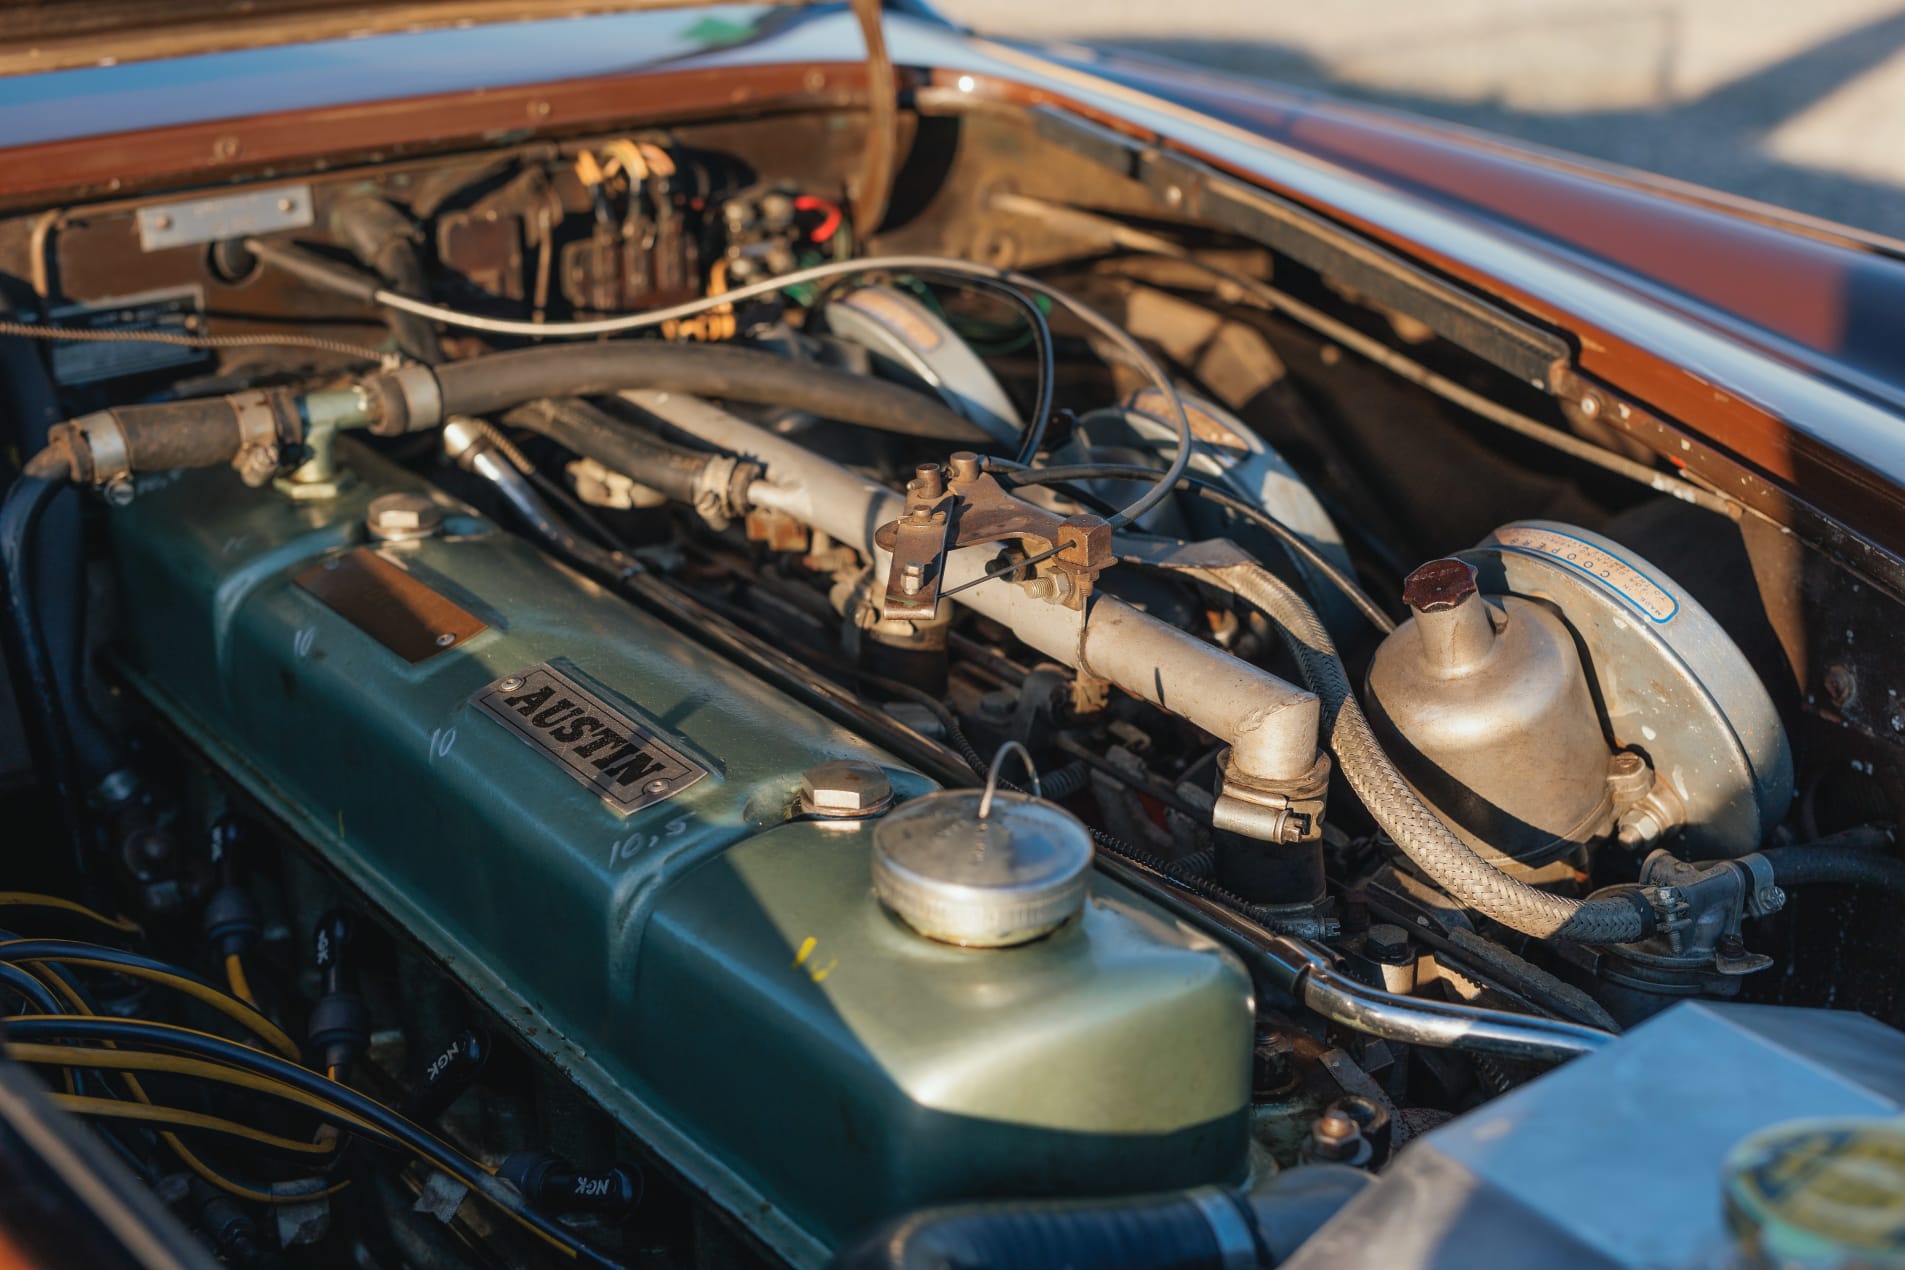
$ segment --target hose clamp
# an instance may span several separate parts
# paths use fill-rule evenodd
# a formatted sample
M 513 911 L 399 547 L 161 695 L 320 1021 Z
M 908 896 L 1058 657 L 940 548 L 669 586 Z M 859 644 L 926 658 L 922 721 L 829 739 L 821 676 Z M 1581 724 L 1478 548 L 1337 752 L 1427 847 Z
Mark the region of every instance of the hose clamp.
M 1746 914 L 1755 918 L 1770 915 L 1784 908 L 1787 897 L 1785 891 L 1777 885 L 1772 864 L 1763 854 L 1755 852 L 1737 859 L 1733 862 L 1747 873 L 1748 881 L 1745 909 Z
M 1332 766 L 1327 753 L 1319 752 L 1310 769 L 1297 781 L 1268 782 L 1252 778 L 1234 768 L 1231 750 L 1227 748 L 1218 756 L 1219 780 L 1213 811 L 1213 827 L 1269 843 L 1297 842 L 1320 838 L 1324 808 Z
M 384 377 L 386 382 L 396 387 L 403 401 L 407 417 L 404 431 L 422 431 L 435 427 L 444 417 L 441 389 L 434 371 L 426 365 L 414 364 L 390 373 Z
M 1197 1209 L 1217 1246 L 1220 1263 L 1225 1270 L 1249 1270 L 1264 1263 L 1251 1223 L 1235 1196 L 1219 1187 L 1200 1187 L 1187 1192 L 1186 1197 Z
M 73 420 L 71 425 L 84 444 L 91 467 L 91 479 L 95 485 L 104 486 L 131 473 L 129 443 L 122 426 L 113 411 L 105 410 L 92 413 Z
M 272 394 L 262 390 L 250 390 L 230 395 L 227 399 L 239 433 L 239 447 L 231 463 L 246 484 L 255 487 L 267 482 L 276 470 L 281 458 L 279 417 Z

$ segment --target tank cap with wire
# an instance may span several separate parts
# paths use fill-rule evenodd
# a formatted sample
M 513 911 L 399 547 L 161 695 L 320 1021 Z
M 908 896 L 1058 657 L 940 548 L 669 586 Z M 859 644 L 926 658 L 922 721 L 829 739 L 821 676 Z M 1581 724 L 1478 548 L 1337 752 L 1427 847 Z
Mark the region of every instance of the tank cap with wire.
M 920 797 L 887 816 L 873 832 L 874 889 L 884 905 L 919 934 L 941 942 L 971 947 L 1002 948 L 1025 943 L 1049 934 L 1081 910 L 1094 848 L 1087 828 L 1070 813 L 1038 796 L 1038 776 L 1032 772 L 1032 795 L 999 789 L 1000 768 L 1008 755 L 1017 752 L 1031 770 L 1031 758 L 1017 742 L 1007 742 L 995 758 L 983 789 L 944 791 Z

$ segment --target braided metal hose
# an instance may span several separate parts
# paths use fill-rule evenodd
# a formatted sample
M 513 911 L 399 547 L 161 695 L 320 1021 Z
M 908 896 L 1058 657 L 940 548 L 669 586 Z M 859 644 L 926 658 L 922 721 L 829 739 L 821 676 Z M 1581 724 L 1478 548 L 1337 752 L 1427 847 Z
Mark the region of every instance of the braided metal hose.
M 1254 564 L 1199 571 L 1198 576 L 1257 607 L 1284 631 L 1307 687 L 1318 697 L 1321 708 L 1321 735 L 1353 791 L 1398 847 L 1456 900 L 1517 931 L 1540 938 L 1561 938 L 1589 944 L 1630 943 L 1645 937 L 1652 925 L 1650 907 L 1637 889 L 1618 897 L 1574 900 L 1539 891 L 1502 872 L 1464 842 L 1410 788 L 1382 748 L 1360 708 L 1347 673 L 1323 624 L 1299 594 L 1265 568 Z

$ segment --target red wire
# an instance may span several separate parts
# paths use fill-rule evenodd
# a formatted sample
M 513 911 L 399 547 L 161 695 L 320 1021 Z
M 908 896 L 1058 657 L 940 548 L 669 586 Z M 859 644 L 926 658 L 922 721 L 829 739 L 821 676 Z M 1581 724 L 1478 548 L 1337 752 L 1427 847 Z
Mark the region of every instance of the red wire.
M 823 243 L 832 237 L 839 228 L 843 220 L 843 214 L 840 208 L 828 200 L 810 194 L 797 196 L 794 200 L 795 209 L 801 211 L 821 211 L 824 215 L 822 222 L 810 233 L 814 243 Z

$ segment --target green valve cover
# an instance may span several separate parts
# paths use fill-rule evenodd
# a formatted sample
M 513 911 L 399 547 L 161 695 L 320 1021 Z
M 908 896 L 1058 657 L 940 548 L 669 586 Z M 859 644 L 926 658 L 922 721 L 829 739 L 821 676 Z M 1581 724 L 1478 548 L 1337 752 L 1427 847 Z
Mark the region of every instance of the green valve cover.
M 809 1265 L 868 1222 L 921 1205 L 966 1197 L 1111 1194 L 1238 1180 L 1244 1170 L 1252 1017 L 1249 977 L 1230 955 L 1128 891 L 1098 878 L 1082 913 L 1048 937 L 1011 949 L 969 949 L 929 942 L 883 910 L 871 891 L 871 822 L 801 821 L 793 810 L 803 771 L 830 758 L 881 763 L 902 801 L 932 790 L 932 782 L 359 446 L 339 446 L 359 479 L 334 501 L 297 503 L 213 471 L 142 484 L 139 501 L 111 516 L 128 675 L 163 713 L 610 1112 L 793 1262 Z M 431 494 L 445 516 L 442 533 L 409 541 L 371 542 L 364 521 L 371 498 L 395 492 Z

